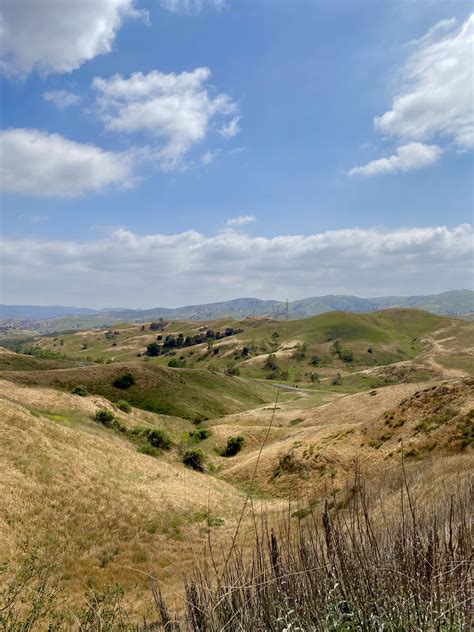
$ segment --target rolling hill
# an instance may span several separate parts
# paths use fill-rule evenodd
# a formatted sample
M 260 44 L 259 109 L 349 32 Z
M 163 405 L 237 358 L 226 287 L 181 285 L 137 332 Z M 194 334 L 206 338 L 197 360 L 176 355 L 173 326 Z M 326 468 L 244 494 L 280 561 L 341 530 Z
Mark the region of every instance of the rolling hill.
M 396 507 L 405 484 L 419 513 L 447 511 L 447 494 L 467 494 L 474 461 L 474 323 L 413 309 L 392 308 L 372 313 L 331 312 L 303 319 L 279 321 L 264 317 L 197 322 L 193 320 L 135 324 L 59 334 L 38 335 L 23 342 L 28 353 L 0 350 L 0 558 L 5 561 L 0 576 L 0 607 L 5 594 L 17 621 L 33 610 L 43 629 L 71 629 L 89 616 L 97 616 L 104 630 L 107 616 L 123 616 L 131 627 L 146 620 L 159 629 L 156 594 L 150 593 L 150 577 L 179 614 L 183 611 L 183 572 L 190 576 L 198 567 L 222 574 L 234 545 L 241 564 L 249 557 L 259 523 L 267 530 L 319 528 L 324 512 L 346 511 L 363 479 L 365 507 L 374 523 L 390 525 L 399 518 Z M 177 338 L 205 340 L 152 358 L 144 354 L 147 344 Z M 41 595 L 47 595 L 48 608 L 40 609 Z M 206 332 L 227 332 L 219 338 Z
M 298 300 L 288 303 L 275 300 L 263 300 L 255 298 L 242 298 L 222 302 L 194 305 L 177 308 L 128 309 L 124 308 L 93 310 L 94 309 L 56 306 L 49 307 L 18 305 L 0 305 L 0 323 L 8 325 L 43 331 L 55 331 L 113 325 L 120 322 L 141 322 L 160 318 L 188 320 L 213 320 L 224 317 L 239 319 L 249 316 L 266 316 L 281 319 L 288 315 L 291 319 L 302 318 L 332 311 L 371 312 L 393 307 L 417 308 L 438 314 L 451 315 L 467 315 L 474 312 L 474 292 L 470 290 L 456 290 L 433 295 L 402 297 L 359 298 L 355 296 L 329 295 Z

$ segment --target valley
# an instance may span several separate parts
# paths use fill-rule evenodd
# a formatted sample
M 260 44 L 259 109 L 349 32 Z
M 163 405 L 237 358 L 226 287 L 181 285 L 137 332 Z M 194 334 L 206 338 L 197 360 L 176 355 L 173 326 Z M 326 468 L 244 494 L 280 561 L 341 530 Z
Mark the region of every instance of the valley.
M 207 562 L 221 569 L 232 542 L 250 555 L 257 520 L 276 525 L 285 514 L 297 526 L 322 510 L 329 497 L 334 507 L 346 507 L 356 470 L 362 473 L 371 492 L 373 512 L 381 501 L 388 515 L 399 491 L 401 461 L 405 464 L 413 498 L 421 507 L 470 477 L 473 465 L 474 389 L 474 323 L 411 309 L 391 309 L 371 314 L 332 313 L 299 320 L 278 321 L 260 317 L 211 321 L 162 321 L 32 336 L 11 346 L 7 337 L 0 355 L 0 459 L 3 474 L 0 483 L 0 555 L 8 561 L 4 577 L 11 582 L 29 564 L 47 565 L 62 593 L 54 609 L 67 619 L 83 607 L 87 585 L 97 591 L 119 584 L 129 617 L 140 619 L 154 612 L 148 596 L 152 575 L 178 613 L 182 610 L 182 575 Z M 147 347 L 155 342 L 162 347 L 158 356 L 147 355 Z M 186 345 L 180 342 L 202 335 L 206 341 Z M 29 599 L 27 590 L 20 611 Z

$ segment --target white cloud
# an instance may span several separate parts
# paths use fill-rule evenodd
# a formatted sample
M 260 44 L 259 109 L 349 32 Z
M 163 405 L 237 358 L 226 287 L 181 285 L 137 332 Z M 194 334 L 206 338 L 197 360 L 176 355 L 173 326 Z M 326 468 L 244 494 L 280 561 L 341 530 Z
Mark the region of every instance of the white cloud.
M 425 167 L 432 164 L 438 160 L 442 153 L 440 148 L 435 145 L 427 145 L 415 142 L 400 147 L 396 150 L 396 154 L 386 158 L 374 160 L 363 166 L 353 168 L 349 171 L 349 175 L 358 175 L 371 176 L 381 174 L 391 174 L 408 171 Z
M 133 134 L 139 133 L 145 135 L 147 139 L 151 136 L 155 145 L 153 153 L 163 169 L 172 169 L 180 166 L 187 152 L 206 137 L 212 124 L 226 125 L 235 126 L 231 120 L 236 116 L 237 106 L 227 94 L 213 94 L 207 83 L 211 74 L 209 68 L 201 67 L 189 72 L 166 74 L 156 70 L 148 74 L 134 73 L 127 79 L 118 74 L 109 79 L 95 78 L 92 85 L 97 92 L 97 105 L 100 116 L 109 130 Z
M 0 252 L 3 275 L 3 301 L 13 303 L 52 303 L 131 306 L 181 305 L 253 295 L 265 298 L 298 298 L 327 293 L 338 293 L 370 296 L 394 294 L 417 294 L 471 286 L 473 228 L 467 224 L 455 228 L 437 227 L 402 229 L 392 231 L 349 229 L 306 235 L 285 235 L 272 238 L 249 236 L 242 232 L 226 231 L 210 236 L 192 230 L 174 235 L 157 234 L 141 236 L 125 229 L 115 229 L 103 239 L 85 242 L 4 237 Z M 159 301 L 149 289 L 159 287 Z
M 221 152 L 220 148 L 215 150 L 209 150 L 204 153 L 201 159 L 203 164 L 208 165 L 212 163 L 219 154 Z
M 0 153 L 3 157 L 1 162 L 0 185 L 3 192 L 42 197 L 76 197 L 88 192 L 98 192 L 109 186 L 128 187 L 133 183 L 131 172 L 132 168 L 132 155 L 109 152 L 90 144 L 82 144 L 67 139 L 57 134 L 51 134 L 33 129 L 7 129 L 0 132 Z
M 392 109 L 374 119 L 375 128 L 385 134 L 409 140 L 445 139 L 452 142 L 460 149 L 474 148 L 473 65 L 474 25 L 474 13 L 458 28 L 454 30 L 455 20 L 446 20 L 436 25 L 420 40 L 414 43 L 415 48 L 401 72 L 402 84 L 400 92 L 393 100 Z
M 55 90 L 51 91 L 43 92 L 43 99 L 54 104 L 58 109 L 63 110 L 79 103 L 80 99 L 79 95 L 76 94 L 67 90 Z
M 223 125 L 219 131 L 221 135 L 227 138 L 231 138 L 238 134 L 240 130 L 239 121 L 240 123 L 240 116 L 234 116 L 227 124 Z
M 202 9 L 204 5 L 208 5 L 217 9 L 221 9 L 225 6 L 226 2 L 225 0 L 161 0 L 161 6 L 165 9 L 175 13 L 199 13 Z
M 98 55 L 110 52 L 117 32 L 126 18 L 145 14 L 134 9 L 132 0 L 72 0 L 60 2 L 56 0 L 3 0 L 0 12 L 0 70 L 10 76 L 25 76 L 34 69 L 44 74 L 69 72 L 80 67 L 82 63 L 91 59 Z
M 252 215 L 242 215 L 237 217 L 228 219 L 226 222 L 226 226 L 233 227 L 246 225 L 250 223 L 252 223 L 256 221 L 256 217 Z
M 443 150 L 451 144 L 460 150 L 474 149 L 473 58 L 474 36 L 474 13 L 457 29 L 455 19 L 444 20 L 433 26 L 423 38 L 410 44 L 414 49 L 401 71 L 401 84 L 398 95 L 393 100 L 392 109 L 374 119 L 375 129 L 404 143 L 396 149 L 396 153 L 388 158 L 373 160 L 364 166 L 351 168 L 348 175 L 372 175 L 403 172 L 432 164 L 438 160 Z M 437 144 L 427 145 L 426 140 L 436 140 Z

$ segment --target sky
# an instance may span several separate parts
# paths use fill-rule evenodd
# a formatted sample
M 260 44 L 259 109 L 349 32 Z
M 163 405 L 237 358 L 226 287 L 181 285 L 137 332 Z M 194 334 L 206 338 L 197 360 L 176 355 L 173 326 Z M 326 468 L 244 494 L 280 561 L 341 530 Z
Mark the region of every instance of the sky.
M 102 307 L 169 307 L 251 296 L 284 300 L 327 294 L 370 296 L 423 294 L 473 287 L 473 167 L 474 125 L 473 69 L 474 17 L 470 3 L 433 0 L 337 1 L 319 0 L 4 0 L 0 9 L 0 75 L 1 299 L 2 303 Z

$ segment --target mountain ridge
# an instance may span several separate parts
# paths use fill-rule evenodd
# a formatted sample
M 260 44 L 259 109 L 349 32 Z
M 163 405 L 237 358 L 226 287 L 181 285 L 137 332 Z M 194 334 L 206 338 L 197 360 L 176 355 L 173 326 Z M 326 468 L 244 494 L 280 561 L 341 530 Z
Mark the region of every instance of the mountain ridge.
M 406 307 L 423 309 L 437 314 L 465 316 L 474 312 L 474 290 L 453 290 L 437 294 L 406 296 L 391 296 L 366 298 L 349 295 L 331 295 L 315 296 L 289 302 L 246 297 L 225 301 L 203 304 L 197 304 L 174 308 L 160 307 L 146 309 L 109 308 L 98 309 L 55 306 L 13 305 L 0 305 L 0 323 L 12 324 L 20 318 L 24 324 L 30 321 L 56 321 L 66 318 L 85 318 L 92 325 L 96 319 L 98 324 L 106 325 L 121 322 L 136 322 L 161 318 L 193 320 L 209 320 L 227 316 L 238 318 L 250 316 L 267 316 L 279 319 L 287 317 L 294 318 L 301 318 L 333 311 L 345 311 L 358 313 L 375 311 L 395 307 Z

